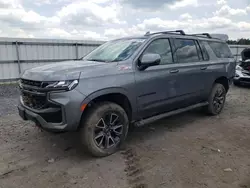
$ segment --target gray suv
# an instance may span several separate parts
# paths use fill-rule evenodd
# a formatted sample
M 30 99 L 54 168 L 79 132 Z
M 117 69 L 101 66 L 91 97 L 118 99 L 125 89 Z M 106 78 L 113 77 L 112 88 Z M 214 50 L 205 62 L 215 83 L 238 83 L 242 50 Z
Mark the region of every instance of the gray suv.
M 235 74 L 235 62 L 229 47 L 224 41 L 212 37 L 208 33 L 188 35 L 181 30 L 152 33 L 147 33 L 143 36 L 117 39 L 105 43 L 78 61 L 70 61 L 52 64 L 34 68 L 24 71 L 19 82 L 21 94 L 18 108 L 20 116 L 25 120 L 32 120 L 44 130 L 57 132 L 74 131 L 79 131 L 81 135 L 81 140 L 86 149 L 94 156 L 106 156 L 116 152 L 127 137 L 129 126 L 141 126 L 166 117 L 175 114 L 199 107 L 205 108 L 210 115 L 217 115 L 222 111 L 228 90 Z

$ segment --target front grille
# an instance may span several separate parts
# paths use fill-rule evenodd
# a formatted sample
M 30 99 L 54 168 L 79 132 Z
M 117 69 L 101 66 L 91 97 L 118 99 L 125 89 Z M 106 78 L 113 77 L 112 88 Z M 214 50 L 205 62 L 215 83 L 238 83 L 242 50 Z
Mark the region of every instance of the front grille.
M 39 110 L 40 109 L 44 109 L 48 107 L 47 96 L 47 92 L 44 88 L 49 84 L 51 84 L 48 82 L 36 81 L 24 79 L 21 79 L 20 82 L 21 95 L 22 99 L 24 105 L 33 109 Z
M 40 87 L 42 86 L 42 82 L 38 81 L 27 80 L 25 79 L 21 79 L 21 83 L 27 85 L 31 86 Z
M 33 109 L 38 109 L 36 110 L 43 109 L 44 109 L 48 107 L 47 95 L 47 91 L 49 91 L 44 88 L 52 82 L 32 81 L 34 80 L 21 79 L 20 81 L 20 85 L 22 100 L 24 105 Z
M 51 123 L 58 123 L 62 122 L 62 111 L 61 106 L 50 102 L 47 99 L 47 93 L 50 91 L 45 87 L 48 85 L 55 82 L 48 82 L 34 81 L 25 79 L 21 79 L 20 82 L 21 97 L 24 105 L 32 109 L 39 110 L 47 109 L 50 108 L 55 111 L 51 112 L 52 111 L 48 112 L 42 111 L 39 114 L 46 122 Z
M 24 91 L 21 92 L 22 98 L 22 102 L 23 100 L 24 105 L 34 109 L 43 109 L 47 107 L 47 104 L 46 95 L 43 95 L 43 96 L 27 93 Z
M 55 83 L 53 82 L 45 81 L 47 82 L 38 81 L 34 81 L 25 79 L 21 79 L 21 84 L 26 85 L 24 86 L 29 86 L 39 88 L 44 88 L 50 84 Z

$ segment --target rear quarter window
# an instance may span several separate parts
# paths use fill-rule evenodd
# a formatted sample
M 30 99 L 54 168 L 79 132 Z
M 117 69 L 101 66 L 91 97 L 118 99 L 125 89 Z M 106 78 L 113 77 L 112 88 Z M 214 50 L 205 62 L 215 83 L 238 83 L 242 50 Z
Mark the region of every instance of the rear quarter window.
M 207 41 L 208 44 L 211 48 L 215 54 L 218 58 L 233 58 L 233 56 L 231 52 L 231 51 L 226 43 L 220 42 Z

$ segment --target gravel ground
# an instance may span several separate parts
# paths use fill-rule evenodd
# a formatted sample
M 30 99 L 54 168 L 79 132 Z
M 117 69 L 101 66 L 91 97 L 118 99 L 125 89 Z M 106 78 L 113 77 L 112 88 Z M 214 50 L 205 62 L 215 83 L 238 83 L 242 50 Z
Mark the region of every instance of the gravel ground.
M 11 114 L 13 113 L 17 113 L 17 108 L 16 108 L 18 100 L 18 93 L 19 93 L 18 89 L 16 85 L 12 84 L 13 85 L 0 85 L 0 118 L 5 115 Z
M 78 142 L 78 133 L 54 134 L 40 131 L 33 123 L 22 121 L 19 117 L 16 110 L 18 91 L 14 86 L 0 86 L 0 188 L 54 188 L 61 187 L 76 188 L 80 187 L 85 188 L 161 188 L 165 187 L 186 188 L 204 188 L 208 187 L 215 188 L 250 188 L 250 99 L 250 89 L 232 87 L 229 93 L 224 111 L 221 115 L 214 117 L 206 116 L 197 110 L 172 117 L 142 128 L 135 129 L 130 134 L 124 150 L 106 158 L 92 158 L 85 154 Z

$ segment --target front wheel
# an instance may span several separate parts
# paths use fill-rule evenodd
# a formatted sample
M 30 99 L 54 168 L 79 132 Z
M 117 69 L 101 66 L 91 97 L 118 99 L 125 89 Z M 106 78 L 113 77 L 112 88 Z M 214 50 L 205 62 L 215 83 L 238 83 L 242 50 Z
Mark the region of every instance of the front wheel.
M 95 105 L 95 107 L 88 112 L 87 116 L 84 121 L 83 119 L 81 133 L 82 142 L 85 147 L 90 154 L 97 157 L 102 157 L 110 155 L 116 152 L 120 146 L 125 140 L 128 132 L 129 122 L 128 117 L 124 109 L 120 106 L 114 103 L 110 102 L 104 102 Z
M 212 115 L 216 115 L 220 114 L 224 107 L 225 102 L 226 98 L 226 93 L 227 93 L 225 88 L 222 84 L 216 83 L 213 87 L 208 100 L 209 103 L 208 108 L 208 113 Z

